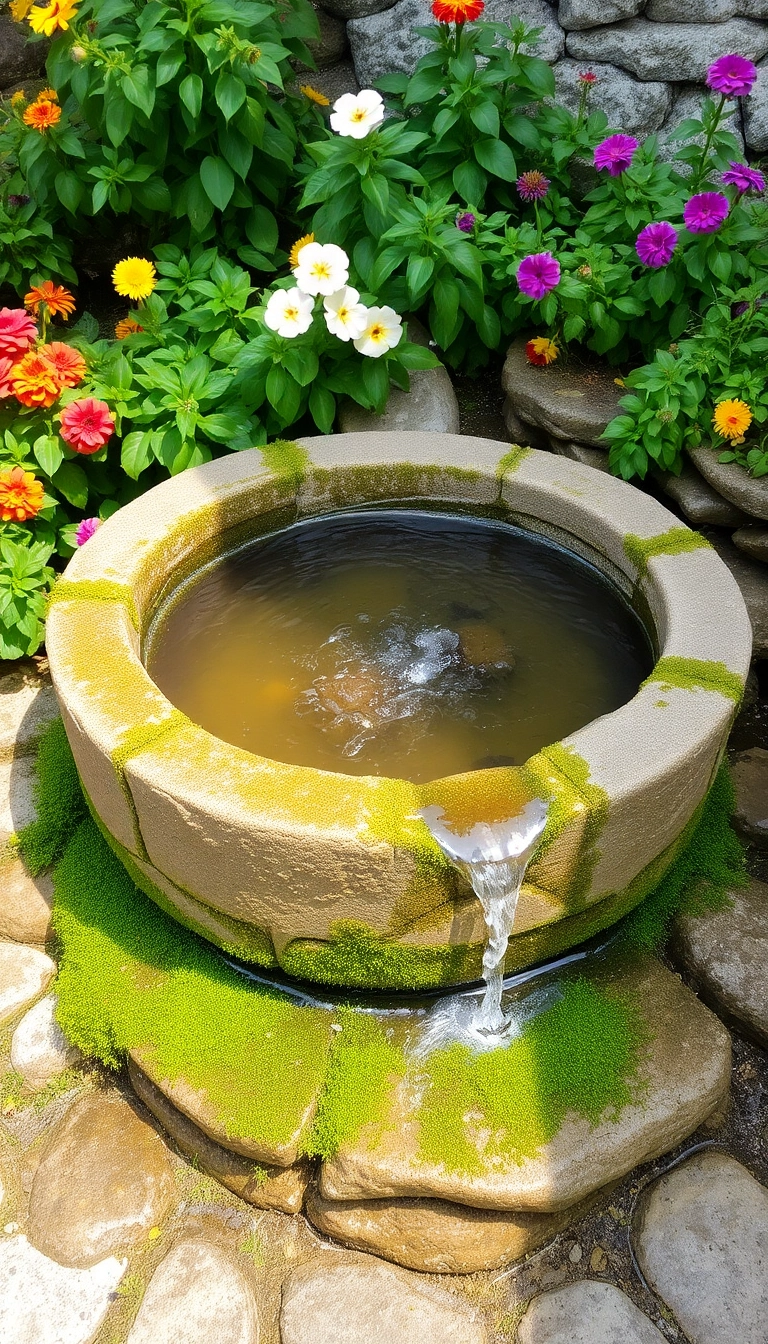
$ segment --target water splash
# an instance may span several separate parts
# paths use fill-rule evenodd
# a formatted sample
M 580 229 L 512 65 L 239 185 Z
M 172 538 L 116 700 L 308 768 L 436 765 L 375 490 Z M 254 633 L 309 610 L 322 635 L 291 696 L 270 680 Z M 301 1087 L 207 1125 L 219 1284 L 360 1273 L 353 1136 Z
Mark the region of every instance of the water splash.
M 436 804 L 419 809 L 418 813 L 445 854 L 467 877 L 482 906 L 487 932 L 482 968 L 485 985 L 481 1002 L 468 1017 L 465 1006 L 459 1016 L 457 1004 L 450 1004 L 442 1009 L 442 1019 L 429 1034 L 432 1047 L 437 1039 L 452 1030 L 478 1038 L 485 1048 L 502 1042 L 514 1025 L 502 1008 L 504 964 L 525 873 L 546 824 L 548 804 L 540 798 L 532 798 L 504 821 L 474 823 L 468 830 L 460 831 L 448 824 L 442 807 Z

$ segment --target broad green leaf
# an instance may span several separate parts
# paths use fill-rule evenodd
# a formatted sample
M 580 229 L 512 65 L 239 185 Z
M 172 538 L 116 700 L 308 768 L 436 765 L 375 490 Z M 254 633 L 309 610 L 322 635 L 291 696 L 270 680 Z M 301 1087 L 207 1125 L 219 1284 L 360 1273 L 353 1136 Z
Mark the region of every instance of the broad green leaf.
M 220 210 L 224 210 L 229 203 L 234 189 L 234 176 L 230 167 L 224 160 L 217 156 L 208 155 L 203 161 L 200 167 L 200 179 L 211 202 Z
M 503 141 L 488 138 L 477 141 L 473 147 L 474 154 L 477 161 L 484 169 L 496 176 L 508 182 L 513 182 L 517 175 L 516 161 L 510 148 Z
M 88 501 L 88 482 L 85 472 L 75 462 L 67 461 L 62 463 L 52 478 L 52 484 L 64 497 L 68 502 L 80 509 L 84 509 Z
M 228 123 L 244 102 L 246 97 L 246 86 L 242 80 L 228 71 L 222 71 L 218 77 L 215 89 L 215 100 Z
M 200 113 L 203 94 L 203 84 L 201 78 L 195 74 L 188 74 L 179 87 L 179 96 L 192 117 L 196 120 Z

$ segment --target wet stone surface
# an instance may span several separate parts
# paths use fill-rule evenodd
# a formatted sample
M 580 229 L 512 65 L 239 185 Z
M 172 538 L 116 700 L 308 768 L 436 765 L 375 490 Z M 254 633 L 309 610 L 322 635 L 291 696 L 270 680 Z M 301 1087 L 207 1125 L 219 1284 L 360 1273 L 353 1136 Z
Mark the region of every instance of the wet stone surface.
M 732 776 L 736 797 L 736 808 L 734 816 L 734 824 L 744 838 L 763 847 L 768 847 L 768 750 L 756 747 L 732 756 L 731 764 Z
M 203 1239 L 190 1239 L 179 1242 L 164 1259 L 151 1280 L 126 1344 L 219 1344 L 259 1344 L 259 1326 L 255 1294 L 241 1268 L 225 1250 Z

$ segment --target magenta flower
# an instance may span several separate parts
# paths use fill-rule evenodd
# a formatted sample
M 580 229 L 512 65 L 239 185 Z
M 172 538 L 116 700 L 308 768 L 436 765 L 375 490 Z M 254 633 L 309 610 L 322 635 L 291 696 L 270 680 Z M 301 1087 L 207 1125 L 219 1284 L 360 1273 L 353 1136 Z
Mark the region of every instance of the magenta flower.
M 691 197 L 685 206 L 683 214 L 685 226 L 690 233 L 713 233 L 719 229 L 727 217 L 730 207 L 730 202 L 723 194 L 714 192 L 706 192 Z
M 475 216 L 470 212 L 464 212 L 457 215 L 455 221 L 456 228 L 464 233 L 471 233 L 475 224 Z
M 678 238 L 677 231 L 669 222 L 661 221 L 651 223 L 644 228 L 637 237 L 635 246 L 638 257 L 644 265 L 656 269 L 666 266 L 670 262 L 676 246 Z
M 753 62 L 739 54 L 731 53 L 719 57 L 707 70 L 706 83 L 709 88 L 728 97 L 742 97 L 750 94 L 757 77 L 757 71 Z
M 638 140 L 634 137 L 622 134 L 616 134 L 608 137 L 597 146 L 594 152 L 594 165 L 599 170 L 607 169 L 611 176 L 617 176 L 624 172 L 630 167 L 634 153 L 638 147 Z
M 82 520 L 76 529 L 75 540 L 78 547 L 84 545 L 86 541 L 91 538 L 101 525 L 101 520 L 97 517 L 90 517 Z
M 763 174 L 758 170 L 741 163 L 731 161 L 728 168 L 722 175 L 722 184 L 735 186 L 740 194 L 752 189 L 758 193 L 765 191 L 766 184 Z
M 517 274 L 517 281 L 521 293 L 536 300 L 542 299 L 559 284 L 561 272 L 560 264 L 548 251 L 526 257 L 520 263 Z
M 524 201 L 531 202 L 544 199 L 548 193 L 550 182 L 539 170 L 532 170 L 522 174 L 517 180 L 516 187 L 519 195 Z

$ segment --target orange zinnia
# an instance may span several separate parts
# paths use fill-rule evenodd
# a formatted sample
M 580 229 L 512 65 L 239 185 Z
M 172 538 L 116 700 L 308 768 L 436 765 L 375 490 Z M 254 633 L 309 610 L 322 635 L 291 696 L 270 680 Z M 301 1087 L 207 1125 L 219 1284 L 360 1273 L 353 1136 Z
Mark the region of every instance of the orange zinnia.
M 61 117 L 61 108 L 51 100 L 38 98 L 26 108 L 23 114 L 23 121 L 43 135 L 47 129 L 57 124 Z
M 33 286 L 25 296 L 24 301 L 24 306 L 38 316 L 41 304 L 46 306 L 49 316 L 62 315 L 66 321 L 69 315 L 74 311 L 76 304 L 74 297 L 64 286 L 56 285 L 50 280 L 46 280 L 40 286 Z
M 44 485 L 32 474 L 18 465 L 0 472 L 0 518 L 4 522 L 23 522 L 35 516 L 43 506 Z
M 26 406 L 48 408 L 59 397 L 61 387 L 56 370 L 46 358 L 35 350 L 27 353 L 11 370 L 9 378 L 13 394 L 21 404 Z
M 481 15 L 484 9 L 484 0 L 433 0 L 431 8 L 434 16 L 441 22 L 461 25 L 465 22 L 475 20 Z
M 86 363 L 81 353 L 63 342 L 55 341 L 38 348 L 39 355 L 46 359 L 54 370 L 61 388 L 77 386 L 82 380 L 86 372 Z
M 119 340 L 123 340 L 135 333 L 144 331 L 144 328 L 130 315 L 125 318 L 120 320 L 115 327 L 115 337 Z

